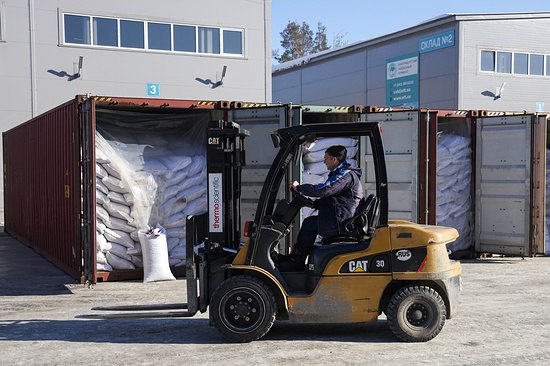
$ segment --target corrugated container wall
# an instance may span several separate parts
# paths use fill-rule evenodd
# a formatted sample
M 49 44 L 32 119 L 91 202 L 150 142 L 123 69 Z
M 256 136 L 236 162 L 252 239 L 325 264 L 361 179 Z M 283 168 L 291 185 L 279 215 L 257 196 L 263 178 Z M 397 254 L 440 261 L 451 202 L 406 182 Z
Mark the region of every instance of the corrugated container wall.
M 82 260 L 82 247 L 80 237 L 80 176 L 79 127 L 77 117 L 78 103 L 70 101 L 28 122 L 3 133 L 5 207 L 7 213 L 5 223 L 5 231 L 33 248 L 75 278 L 79 278 Z
M 134 279 L 141 278 L 142 271 L 98 271 L 96 265 L 96 250 L 98 246 L 96 239 L 96 210 L 100 210 L 101 203 L 96 206 L 96 118 L 99 112 L 112 115 L 115 124 L 128 122 L 127 113 L 142 114 L 150 119 L 159 114 L 180 116 L 182 120 L 189 119 L 191 123 L 201 115 L 213 120 L 224 119 L 230 103 L 224 102 L 98 97 L 88 98 L 77 96 L 77 98 L 8 131 L 3 134 L 5 163 L 4 167 L 6 208 L 6 231 L 43 255 L 75 278 L 94 283 L 98 280 Z M 128 142 L 114 138 L 113 143 L 123 146 Z M 132 123 L 137 121 L 131 120 L 128 129 L 132 132 Z M 206 139 L 196 142 L 206 145 Z M 201 123 L 206 120 L 201 116 Z

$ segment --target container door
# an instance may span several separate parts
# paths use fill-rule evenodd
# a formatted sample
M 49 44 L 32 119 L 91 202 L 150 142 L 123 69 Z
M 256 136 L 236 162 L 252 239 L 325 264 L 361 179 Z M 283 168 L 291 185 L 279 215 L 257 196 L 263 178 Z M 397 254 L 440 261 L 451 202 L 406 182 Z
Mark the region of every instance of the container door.
M 418 214 L 418 181 L 419 111 L 399 111 L 386 113 L 367 113 L 362 116 L 362 121 L 382 121 L 382 134 L 386 161 L 388 180 L 389 210 L 388 218 L 417 222 Z M 367 145 L 365 160 L 367 165 L 363 171 L 365 179 L 365 188 L 368 194 L 376 192 L 373 157 L 368 143 Z
M 81 167 L 82 173 L 82 219 L 81 234 L 83 249 L 83 277 L 82 282 L 95 284 L 97 280 L 96 245 L 96 218 L 95 189 L 96 185 L 95 178 L 95 101 L 92 99 L 88 99 L 80 103 L 80 108 L 79 112 L 80 124 Z
M 246 164 L 242 171 L 241 214 L 241 230 L 245 221 L 253 221 L 255 216 L 259 197 L 268 171 L 278 151 L 273 145 L 271 138 L 271 132 L 286 127 L 286 107 L 280 106 L 268 107 L 249 108 L 230 110 L 228 119 L 239 124 L 243 128 L 250 132 L 250 136 L 244 140 Z
M 532 242 L 531 227 L 532 219 L 531 215 L 532 197 L 531 183 L 532 165 L 532 136 L 534 115 L 511 115 L 509 116 L 478 118 L 476 136 L 476 209 L 475 250 L 479 252 L 525 256 L 532 255 L 531 246 Z
M 533 154 L 533 182 L 534 180 L 532 198 L 534 203 L 533 208 L 532 219 L 535 224 L 533 226 L 534 235 L 533 252 L 537 254 L 545 254 L 550 253 L 550 237 L 548 233 L 548 220 L 547 205 L 548 195 L 547 176 L 550 172 L 550 164 L 548 163 L 547 146 L 548 136 L 547 115 L 535 117 L 533 136 L 534 145 Z

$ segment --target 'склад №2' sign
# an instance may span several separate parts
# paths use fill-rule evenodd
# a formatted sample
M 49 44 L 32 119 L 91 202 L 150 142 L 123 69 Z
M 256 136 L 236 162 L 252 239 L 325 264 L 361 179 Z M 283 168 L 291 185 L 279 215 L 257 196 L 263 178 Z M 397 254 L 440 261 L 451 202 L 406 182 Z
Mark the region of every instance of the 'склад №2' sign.
M 397 106 L 405 108 L 418 108 L 419 104 L 419 81 L 418 70 L 419 60 L 418 53 L 414 53 L 393 58 L 387 59 L 386 64 L 386 106 Z
M 419 41 L 419 52 L 424 53 L 437 50 L 443 48 L 454 46 L 455 40 L 454 34 L 454 30 L 448 31 L 422 38 Z

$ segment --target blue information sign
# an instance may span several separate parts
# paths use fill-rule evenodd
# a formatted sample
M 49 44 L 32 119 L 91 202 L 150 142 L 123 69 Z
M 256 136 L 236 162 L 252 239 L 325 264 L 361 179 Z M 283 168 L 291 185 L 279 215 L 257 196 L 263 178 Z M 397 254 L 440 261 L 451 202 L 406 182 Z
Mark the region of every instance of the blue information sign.
M 160 88 L 158 83 L 148 83 L 147 86 L 147 95 L 150 96 L 160 96 Z
M 389 106 L 411 107 L 416 108 L 419 106 L 419 95 L 418 52 L 389 59 L 386 62 L 386 105 Z
M 419 52 L 423 53 L 437 50 L 442 48 L 454 46 L 455 38 L 454 34 L 454 30 L 450 30 L 442 33 L 431 35 L 427 37 L 420 39 L 419 44 Z

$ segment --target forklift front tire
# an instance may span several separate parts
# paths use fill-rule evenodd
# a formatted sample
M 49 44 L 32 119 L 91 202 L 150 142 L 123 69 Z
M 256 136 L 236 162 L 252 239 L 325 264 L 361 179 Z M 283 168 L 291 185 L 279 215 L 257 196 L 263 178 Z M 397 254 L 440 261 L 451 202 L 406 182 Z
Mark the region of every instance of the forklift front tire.
M 410 286 L 399 289 L 392 297 L 387 307 L 387 317 L 390 329 L 399 338 L 408 342 L 425 342 L 430 340 L 437 336 L 445 324 L 446 314 L 446 308 L 443 300 L 437 291 L 427 286 Z
M 212 299 L 210 306 L 210 318 L 216 328 L 221 332 L 224 337 L 233 342 L 238 342 L 242 343 L 256 340 L 264 336 L 270 329 L 275 321 L 276 311 L 276 303 L 275 298 L 272 292 L 262 281 L 250 276 L 239 275 L 229 278 L 221 283 L 214 293 Z

